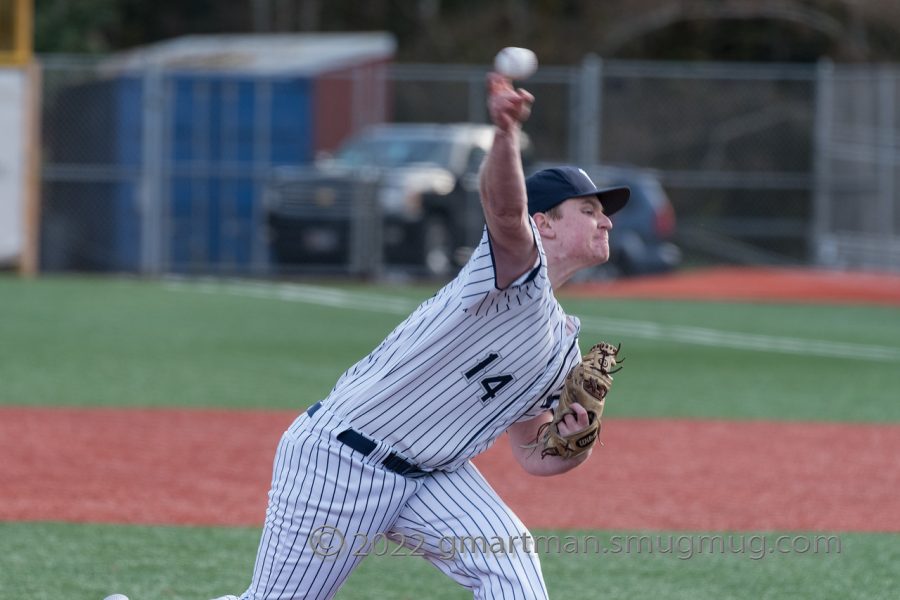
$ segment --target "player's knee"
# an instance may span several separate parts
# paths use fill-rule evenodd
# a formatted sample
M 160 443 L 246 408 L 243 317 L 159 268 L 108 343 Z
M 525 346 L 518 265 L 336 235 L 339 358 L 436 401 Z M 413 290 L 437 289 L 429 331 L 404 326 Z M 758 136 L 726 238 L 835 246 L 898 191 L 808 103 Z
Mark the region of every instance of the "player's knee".
M 479 588 L 475 594 L 475 598 L 486 598 L 509 597 L 530 600 L 546 600 L 548 596 L 541 570 L 539 558 L 533 547 L 519 546 L 499 554 L 493 553 L 486 554 L 472 561 L 469 566 L 475 568 L 479 575 Z
M 520 600 L 548 600 L 547 590 L 542 579 L 529 577 L 521 578 L 513 576 L 505 577 L 499 577 L 495 574 L 482 578 L 480 585 L 474 590 L 474 600 L 511 597 Z

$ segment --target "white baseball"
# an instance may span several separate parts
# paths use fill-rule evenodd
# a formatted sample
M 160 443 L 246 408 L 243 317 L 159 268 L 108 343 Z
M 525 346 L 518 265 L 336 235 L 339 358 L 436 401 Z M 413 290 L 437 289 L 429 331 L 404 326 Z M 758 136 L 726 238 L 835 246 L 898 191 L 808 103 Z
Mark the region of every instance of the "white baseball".
M 129 599 L 126 595 L 116 593 L 108 596 L 103 600 L 129 600 Z
M 494 67 L 495 71 L 511 79 L 523 80 L 526 79 L 535 73 L 538 67 L 538 62 L 535 53 L 529 49 L 518 47 L 505 47 L 496 56 L 494 62 Z

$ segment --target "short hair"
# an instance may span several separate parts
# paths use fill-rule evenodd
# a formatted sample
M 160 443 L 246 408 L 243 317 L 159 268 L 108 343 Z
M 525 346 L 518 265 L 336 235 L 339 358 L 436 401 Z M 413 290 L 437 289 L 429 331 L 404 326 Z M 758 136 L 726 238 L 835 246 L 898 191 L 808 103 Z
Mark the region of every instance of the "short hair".
M 546 211 L 544 213 L 549 219 L 555 221 L 561 219 L 562 215 L 561 204 L 557 204 Z

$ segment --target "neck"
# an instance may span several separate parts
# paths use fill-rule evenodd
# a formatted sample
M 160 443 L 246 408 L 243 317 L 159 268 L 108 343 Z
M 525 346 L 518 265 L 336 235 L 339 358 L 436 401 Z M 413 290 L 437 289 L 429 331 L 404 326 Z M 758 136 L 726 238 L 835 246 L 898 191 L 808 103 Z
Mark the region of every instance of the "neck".
M 554 290 L 558 290 L 574 276 L 578 269 L 570 267 L 561 263 L 561 262 L 551 255 L 547 255 L 547 261 L 548 277 Z

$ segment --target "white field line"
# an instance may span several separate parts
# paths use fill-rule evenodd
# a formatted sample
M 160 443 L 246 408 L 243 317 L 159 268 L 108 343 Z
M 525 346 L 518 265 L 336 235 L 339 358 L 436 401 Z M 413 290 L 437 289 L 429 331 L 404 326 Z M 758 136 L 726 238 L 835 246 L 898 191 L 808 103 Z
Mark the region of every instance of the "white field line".
M 387 296 L 346 291 L 327 287 L 302 284 L 281 284 L 244 281 L 189 279 L 181 280 L 173 278 L 166 281 L 165 286 L 169 290 L 228 295 L 313 304 L 338 308 L 344 308 L 407 316 L 418 306 L 418 302 Z
M 651 322 L 589 317 L 582 319 L 582 326 L 608 334 L 615 333 L 634 337 L 731 349 L 772 352 L 822 357 L 892 362 L 900 362 L 900 348 L 840 342 L 817 339 L 795 338 L 725 331 L 713 329 L 688 326 L 666 325 Z
M 653 322 L 594 317 L 581 318 L 583 327 L 604 335 L 617 334 L 646 339 L 741 350 L 775 352 L 807 356 L 891 362 L 900 362 L 900 348 L 895 347 L 859 344 L 816 339 L 782 337 L 688 326 L 668 325 Z M 222 280 L 173 280 L 165 282 L 165 288 L 174 291 L 231 295 L 303 303 L 405 316 L 415 309 L 417 302 L 383 295 L 302 284 L 280 284 Z

